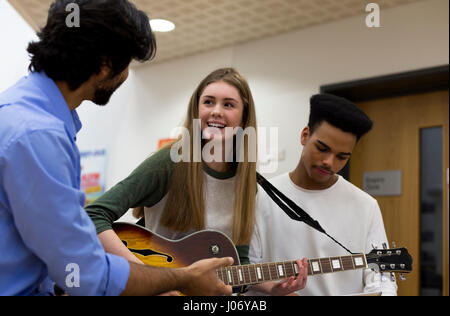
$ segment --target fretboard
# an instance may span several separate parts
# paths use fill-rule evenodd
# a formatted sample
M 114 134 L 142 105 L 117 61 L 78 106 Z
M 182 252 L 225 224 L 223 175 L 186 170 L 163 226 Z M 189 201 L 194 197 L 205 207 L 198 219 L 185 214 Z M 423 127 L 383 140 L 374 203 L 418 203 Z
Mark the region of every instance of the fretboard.
M 284 262 L 257 264 L 243 265 L 226 267 L 216 270 L 218 276 L 226 285 L 237 286 L 242 286 L 289 278 L 289 277 L 299 275 L 299 270 L 295 261 L 285 261 Z M 315 275 L 334 272 L 351 270 L 367 268 L 367 262 L 364 254 L 350 255 L 352 256 L 334 257 L 308 260 L 308 275 Z

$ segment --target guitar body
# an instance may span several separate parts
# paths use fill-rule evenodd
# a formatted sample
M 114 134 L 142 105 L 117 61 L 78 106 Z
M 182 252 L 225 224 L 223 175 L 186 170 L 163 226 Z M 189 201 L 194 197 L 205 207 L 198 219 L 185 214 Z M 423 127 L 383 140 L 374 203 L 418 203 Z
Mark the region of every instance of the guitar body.
M 238 253 L 231 240 L 221 232 L 209 230 L 199 231 L 179 240 L 173 241 L 154 233 L 147 229 L 140 226 L 128 223 L 113 223 L 113 229 L 120 239 L 135 256 L 147 265 L 155 267 L 174 268 L 186 267 L 199 260 L 212 258 L 233 257 L 235 266 L 240 264 Z

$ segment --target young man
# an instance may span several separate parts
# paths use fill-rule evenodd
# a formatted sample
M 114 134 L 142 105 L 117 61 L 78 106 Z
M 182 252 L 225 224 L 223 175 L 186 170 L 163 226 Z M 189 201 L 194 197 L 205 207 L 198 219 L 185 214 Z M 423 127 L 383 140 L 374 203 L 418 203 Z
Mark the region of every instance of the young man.
M 311 97 L 311 110 L 308 126 L 301 131 L 301 143 L 304 147 L 298 165 L 294 171 L 276 177 L 270 181 L 274 186 L 304 210 L 324 228 L 326 232 L 355 253 L 369 253 L 372 249 L 372 244 L 376 244 L 381 248 L 387 240 L 381 213 L 376 200 L 337 174 L 346 165 L 359 139 L 372 128 L 372 121 L 356 105 L 345 99 L 331 95 L 321 94 Z M 280 209 L 261 188 L 259 192 L 257 226 L 255 236 L 251 242 L 250 259 L 253 263 L 266 262 L 275 262 L 294 259 L 300 255 L 312 259 L 350 255 L 345 250 L 325 235 L 301 222 L 293 220 Z M 390 278 L 389 274 L 383 276 L 367 269 L 332 273 L 309 277 L 307 287 L 297 293 L 301 295 L 344 295 L 365 292 L 381 292 L 385 295 L 396 295 L 397 286 Z
M 30 43 L 28 50 L 31 56 L 30 74 L 0 96 L 0 295 L 53 295 L 53 281 L 70 295 L 152 295 L 178 289 L 188 295 L 210 295 L 231 294 L 231 288 L 223 284 L 216 276 L 215 269 L 232 263 L 230 258 L 204 260 L 182 269 L 158 269 L 130 263 L 121 257 L 106 254 L 97 237 L 95 227 L 83 208 L 85 197 L 80 188 L 80 159 L 75 136 L 82 126 L 75 110 L 85 99 L 104 106 L 113 93 L 127 78 L 129 65 L 132 59 L 143 61 L 153 58 L 156 50 L 155 40 L 146 15 L 127 0 L 78 1 L 58 0 L 50 8 L 47 24 L 39 34 L 39 41 Z M 79 9 L 80 27 L 68 27 L 67 21 L 69 4 Z

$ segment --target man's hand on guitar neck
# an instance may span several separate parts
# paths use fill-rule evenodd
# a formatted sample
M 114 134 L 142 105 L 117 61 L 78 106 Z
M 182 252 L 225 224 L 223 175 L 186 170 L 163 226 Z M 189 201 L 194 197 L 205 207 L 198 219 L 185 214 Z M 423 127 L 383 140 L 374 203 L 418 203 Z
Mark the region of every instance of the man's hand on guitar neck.
M 226 285 L 217 277 L 216 270 L 220 268 L 232 265 L 234 261 L 231 257 L 217 259 L 217 258 L 201 260 L 183 269 L 187 271 L 187 280 L 184 287 L 180 288 L 182 293 L 189 296 L 213 296 L 226 295 L 228 296 L 232 294 L 232 287 Z
M 232 287 L 226 285 L 217 277 L 216 270 L 233 264 L 233 259 L 228 257 L 226 258 L 201 260 L 187 267 L 175 269 L 163 268 L 156 268 L 130 262 L 130 274 L 126 288 L 122 294 L 124 296 L 133 296 L 156 295 L 179 289 L 184 294 L 190 296 L 207 296 L 232 295 Z

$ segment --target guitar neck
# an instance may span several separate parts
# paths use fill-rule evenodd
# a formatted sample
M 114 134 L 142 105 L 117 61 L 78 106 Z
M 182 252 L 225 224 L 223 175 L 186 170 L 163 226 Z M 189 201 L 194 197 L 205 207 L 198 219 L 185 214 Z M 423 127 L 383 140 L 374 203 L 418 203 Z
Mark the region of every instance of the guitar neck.
M 218 276 L 226 285 L 237 286 L 249 285 L 288 278 L 292 276 L 297 276 L 299 273 L 298 267 L 295 261 L 282 261 L 284 262 L 243 265 L 233 266 L 223 268 L 216 270 Z M 353 270 L 367 268 L 367 262 L 365 254 L 358 254 L 348 256 L 323 258 L 319 259 L 312 259 L 308 260 L 308 275 L 316 275 L 341 271 Z

